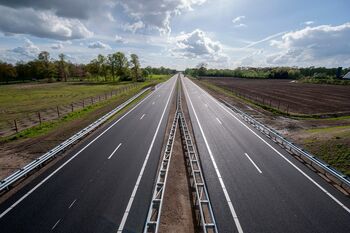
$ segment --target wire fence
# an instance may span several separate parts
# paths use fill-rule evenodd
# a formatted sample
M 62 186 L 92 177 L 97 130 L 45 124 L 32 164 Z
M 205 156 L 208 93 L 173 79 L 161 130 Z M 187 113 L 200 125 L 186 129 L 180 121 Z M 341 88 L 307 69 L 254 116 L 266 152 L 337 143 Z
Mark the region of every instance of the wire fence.
M 28 113 L 22 118 L 15 118 L 11 120 L 5 121 L 7 122 L 0 127 L 0 137 L 4 137 L 13 135 L 31 127 L 35 126 L 40 125 L 45 122 L 61 118 L 72 112 L 78 111 L 92 105 L 105 101 L 139 86 L 141 84 L 136 83 L 123 86 L 111 91 L 100 94 L 95 96 L 91 96 L 80 100 L 63 105 L 56 105 L 49 108 L 39 110 L 39 111 Z

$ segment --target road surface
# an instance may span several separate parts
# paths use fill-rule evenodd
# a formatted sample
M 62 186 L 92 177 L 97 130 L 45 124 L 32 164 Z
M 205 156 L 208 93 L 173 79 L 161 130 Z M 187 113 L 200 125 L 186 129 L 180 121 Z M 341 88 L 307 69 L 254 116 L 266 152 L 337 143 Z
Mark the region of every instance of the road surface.
M 182 82 L 198 147 L 204 174 L 217 223 L 219 232 L 264 232 L 268 233 L 279 232 L 287 233 L 312 232 L 333 233 L 350 232 L 350 199 L 328 184 L 316 174 L 307 168 L 272 141 L 245 123 L 242 118 L 221 104 L 187 78 L 182 78 Z
M 79 232 L 141 232 L 144 226 L 151 197 L 167 122 L 170 104 L 173 97 L 177 76 L 175 75 L 130 111 L 117 120 L 95 133 L 93 137 L 74 150 L 28 185 L 23 188 L 0 206 L 0 233 Z

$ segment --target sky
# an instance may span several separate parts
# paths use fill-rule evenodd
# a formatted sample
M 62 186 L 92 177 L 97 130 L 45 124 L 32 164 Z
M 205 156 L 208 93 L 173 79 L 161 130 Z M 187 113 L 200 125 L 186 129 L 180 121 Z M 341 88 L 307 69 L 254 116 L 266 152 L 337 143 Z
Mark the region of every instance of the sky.
M 234 68 L 242 66 L 258 67 L 275 66 L 322 66 L 329 67 L 350 67 L 350 0 L 344 0 L 185 0 L 14 0 L 0 0 L 0 60 L 12 63 L 35 59 L 40 51 L 48 51 L 53 59 L 57 59 L 59 53 L 64 53 L 69 61 L 76 63 L 87 63 L 99 54 L 105 55 L 119 51 L 128 54 L 135 53 L 139 55 L 142 66 L 158 67 L 163 66 L 181 70 L 204 63 L 210 68 Z

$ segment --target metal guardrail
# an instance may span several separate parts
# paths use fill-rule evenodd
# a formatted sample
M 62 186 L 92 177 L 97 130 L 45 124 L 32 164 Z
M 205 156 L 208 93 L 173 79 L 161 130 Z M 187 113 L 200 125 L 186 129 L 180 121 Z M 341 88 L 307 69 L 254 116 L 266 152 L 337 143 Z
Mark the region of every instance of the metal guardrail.
M 161 213 L 165 190 L 168 175 L 168 171 L 171 159 L 173 146 L 175 139 L 176 131 L 178 124 L 178 111 L 176 110 L 172 124 L 167 142 L 164 153 L 160 168 L 158 172 L 157 182 L 154 189 L 150 206 L 146 222 L 144 229 L 144 233 L 156 233 L 158 232 Z M 179 92 L 177 95 L 177 99 L 179 99 Z M 177 110 L 178 106 L 177 104 Z
M 350 190 L 350 178 L 347 176 L 341 173 L 331 166 L 320 159 L 289 141 L 274 130 L 268 127 L 256 120 L 252 117 L 239 109 L 233 106 L 224 100 L 220 99 L 221 102 L 234 111 L 242 116 L 243 119 L 250 124 L 270 138 L 277 143 L 282 147 L 288 151 L 288 152 L 297 156 L 317 170 L 325 175 L 334 182 L 340 186 L 348 191 Z
M 0 181 L 0 193 L 6 190 L 9 190 L 12 184 L 13 184 L 21 179 L 26 176 L 35 169 L 42 166 L 45 162 L 52 158 L 56 156 L 65 149 L 76 142 L 105 122 L 112 116 L 118 112 L 137 98 L 150 89 L 146 88 L 111 111 L 94 122 L 82 130 L 72 136 L 40 157 L 36 159 L 22 168 L 16 171 L 12 174 L 4 179 Z
M 181 98 L 181 82 L 179 85 L 177 96 L 177 107 L 170 132 L 158 175 L 146 221 L 144 229 L 144 233 L 157 233 L 159 228 L 160 219 L 167 178 L 176 131 L 177 126 L 179 125 L 186 158 L 187 170 L 190 178 L 190 182 L 194 199 L 195 212 L 201 232 L 208 233 L 216 233 L 218 232 L 214 216 L 202 172 L 200 163 L 193 145 L 182 109 Z
M 212 208 L 206 186 L 204 178 L 202 173 L 200 161 L 197 155 L 194 144 L 191 137 L 186 121 L 185 117 L 182 110 L 181 101 L 180 97 L 178 110 L 180 130 L 182 138 L 182 142 L 185 148 L 186 161 L 188 169 L 190 179 L 190 183 L 192 187 L 195 192 L 194 196 L 195 214 L 198 221 L 198 225 L 201 229 L 202 232 L 207 233 L 212 232 L 217 233 L 218 231 Z

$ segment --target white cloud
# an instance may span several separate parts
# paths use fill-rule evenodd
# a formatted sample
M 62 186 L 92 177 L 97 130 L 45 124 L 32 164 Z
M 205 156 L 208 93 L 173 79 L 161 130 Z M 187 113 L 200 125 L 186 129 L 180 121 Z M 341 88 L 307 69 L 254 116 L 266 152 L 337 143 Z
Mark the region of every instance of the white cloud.
M 127 23 L 128 24 L 123 25 L 123 29 L 126 31 L 130 31 L 134 33 L 140 29 L 144 28 L 145 26 L 145 25 L 142 21 L 138 21 L 136 22 L 131 24 Z
M 106 15 L 107 18 L 112 22 L 116 22 L 115 18 L 113 16 L 109 11 Z
M 247 17 L 243 16 L 239 16 L 235 18 L 232 20 L 232 24 L 233 23 L 235 28 L 244 28 L 248 26 L 244 23 L 242 23 L 242 19 L 243 20 Z
M 111 47 L 109 45 L 105 44 L 100 41 L 95 41 L 97 42 L 92 42 L 88 44 L 88 48 L 95 49 L 111 49 Z
M 3 60 L 12 63 L 14 63 L 18 61 L 26 61 L 31 60 L 36 58 L 40 51 L 39 47 L 36 46 L 33 42 L 26 38 L 24 38 L 24 44 L 15 48 L 11 49 L 4 50 L 0 52 L 0 60 Z
M 55 43 L 51 45 L 51 49 L 53 49 L 58 50 L 63 48 L 64 47 L 62 43 Z
M 247 45 L 242 48 L 247 48 L 254 47 L 254 46 L 262 43 L 268 41 L 272 40 L 274 38 L 281 36 L 287 32 L 280 32 L 275 34 L 274 34 L 266 37 L 262 39 L 257 41 L 251 42 Z
M 315 23 L 314 21 L 307 21 L 302 24 L 306 25 L 311 25 Z
M 115 36 L 115 42 L 120 43 L 126 43 L 126 40 L 120 36 L 116 35 Z
M 192 32 L 185 34 L 181 34 L 173 39 L 176 44 L 176 48 L 171 50 L 174 54 L 182 57 L 191 58 L 200 58 L 208 60 L 214 62 L 223 62 L 228 60 L 227 55 L 222 52 L 222 46 L 220 42 L 214 41 L 206 35 L 203 31 L 197 29 Z
M 234 25 L 235 28 L 241 28 L 248 27 L 246 26 L 248 25 L 242 23 Z
M 281 52 L 269 56 L 267 62 L 275 64 L 296 64 L 304 62 L 312 62 L 316 60 L 326 64 L 324 65 L 338 64 L 350 59 L 350 23 L 346 23 L 338 26 L 324 25 L 313 27 L 307 27 L 301 30 L 289 32 L 283 35 L 281 40 L 274 40 L 269 44 L 281 50 Z
M 173 1 L 165 0 L 149 0 L 145 1 L 133 0 L 119 0 L 118 2 L 123 6 L 124 10 L 129 16 L 135 20 L 143 22 L 145 26 L 159 30 L 162 33 L 170 33 L 171 30 L 170 25 L 170 21 L 172 16 L 181 14 L 184 10 L 185 11 L 193 10 L 192 6 L 203 4 L 207 0 L 171 0 Z
M 49 11 L 36 11 L 32 8 L 16 9 L 0 6 L 0 30 L 7 33 L 20 34 L 24 34 L 33 35 L 39 37 L 56 39 L 61 40 L 78 39 L 92 36 L 93 33 L 88 30 L 83 23 L 82 23 L 77 19 L 64 18 L 56 16 L 53 12 Z
M 242 20 L 245 19 L 245 16 L 239 16 L 235 18 L 231 21 L 235 24 L 238 23 Z

